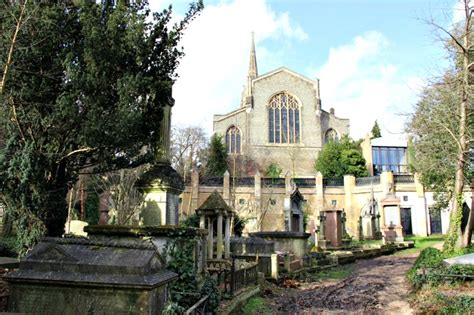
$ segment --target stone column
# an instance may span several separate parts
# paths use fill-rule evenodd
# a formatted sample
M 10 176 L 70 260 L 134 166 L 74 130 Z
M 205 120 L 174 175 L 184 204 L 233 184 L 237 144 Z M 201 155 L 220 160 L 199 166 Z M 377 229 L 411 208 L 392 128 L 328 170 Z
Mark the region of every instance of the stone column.
M 188 213 L 190 213 L 198 207 L 199 191 L 199 175 L 198 171 L 194 169 L 192 172 L 191 177 L 191 183 L 190 202 L 190 206 L 188 210 L 187 208 Z
M 348 227 L 351 232 L 358 238 L 359 238 L 357 231 L 359 231 L 359 225 L 358 223 L 360 219 L 360 210 L 356 208 L 353 204 L 355 185 L 355 177 L 352 175 L 344 175 L 344 192 L 345 196 L 344 203 L 344 208 L 346 212 L 348 219 Z
M 319 172 L 318 171 L 315 177 L 316 191 L 316 210 L 318 212 L 313 215 L 319 215 L 320 211 L 322 211 L 324 206 L 324 198 L 323 175 Z
M 230 230 L 230 226 L 231 216 L 227 216 L 225 220 L 225 230 L 224 249 L 224 255 L 225 259 L 229 259 L 230 257 L 230 235 L 231 231 Z
M 223 198 L 227 205 L 230 205 L 230 175 L 228 171 L 227 170 L 224 174 L 223 183 Z
M 223 239 L 223 233 L 222 229 L 223 221 L 223 217 L 222 213 L 220 213 L 218 214 L 217 223 L 217 239 L 216 258 L 218 259 L 222 259 L 222 255 Z
M 208 238 L 208 259 L 213 259 L 213 221 L 211 217 L 208 217 L 208 233 L 209 231 Z
M 205 217 L 204 215 L 200 215 L 200 221 L 199 228 L 201 229 L 205 229 Z

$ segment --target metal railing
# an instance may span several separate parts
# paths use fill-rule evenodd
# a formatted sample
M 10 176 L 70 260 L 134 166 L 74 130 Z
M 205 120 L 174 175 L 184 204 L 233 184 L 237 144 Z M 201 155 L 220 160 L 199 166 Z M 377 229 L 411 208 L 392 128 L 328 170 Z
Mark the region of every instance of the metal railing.
M 234 180 L 230 179 L 232 185 L 235 180 L 235 185 L 238 186 L 254 186 L 255 184 L 255 178 L 253 177 L 236 177 Z
M 257 284 L 258 278 L 258 266 L 256 263 L 249 267 L 236 270 L 235 263 L 235 259 L 233 259 L 231 271 L 227 274 L 229 282 L 229 291 L 226 291 L 233 295 L 233 294 L 241 289 L 246 287 L 252 284 Z M 227 290 L 227 286 L 226 284 L 225 289 Z
M 414 176 L 412 175 L 394 175 L 394 183 L 414 183 Z
M 223 177 L 204 177 L 200 178 L 199 184 L 205 186 L 212 186 L 216 187 L 223 186 Z
M 262 178 L 262 187 L 285 187 L 285 178 Z
M 337 187 L 344 186 L 344 178 L 342 177 L 338 178 L 323 178 L 323 186 L 332 187 Z
M 315 178 L 296 178 L 293 180 L 297 187 L 313 187 L 316 185 L 316 181 Z
M 376 185 L 380 184 L 380 176 L 374 176 L 370 177 L 363 177 L 357 178 L 355 179 L 356 183 L 356 186 L 371 185 Z

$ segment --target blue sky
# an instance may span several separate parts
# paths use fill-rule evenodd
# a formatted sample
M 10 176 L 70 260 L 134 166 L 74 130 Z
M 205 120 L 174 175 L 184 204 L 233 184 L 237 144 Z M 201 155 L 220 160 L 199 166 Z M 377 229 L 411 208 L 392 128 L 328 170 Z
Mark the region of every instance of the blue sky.
M 338 116 L 351 119 L 351 136 L 358 138 L 369 132 L 376 118 L 381 125 L 383 135 L 393 137 L 403 137 L 403 128 L 406 114 L 411 111 L 427 79 L 439 76 L 445 68 L 449 66 L 439 35 L 426 21 L 431 19 L 448 28 L 462 11 L 456 8 L 457 0 L 214 0 L 205 2 L 205 8 L 201 15 L 191 24 L 184 37 L 182 43 L 186 54 L 179 69 L 180 77 L 175 85 L 174 94 L 176 105 L 173 111 L 173 124 L 181 126 L 189 125 L 202 126 L 210 134 L 212 130 L 212 115 L 225 113 L 238 108 L 248 64 L 251 31 L 255 32 L 257 60 L 260 74 L 285 66 L 312 79 L 320 78 L 323 109 L 334 107 Z M 178 20 L 186 11 L 189 1 L 150 0 L 153 9 L 160 9 L 172 3 Z

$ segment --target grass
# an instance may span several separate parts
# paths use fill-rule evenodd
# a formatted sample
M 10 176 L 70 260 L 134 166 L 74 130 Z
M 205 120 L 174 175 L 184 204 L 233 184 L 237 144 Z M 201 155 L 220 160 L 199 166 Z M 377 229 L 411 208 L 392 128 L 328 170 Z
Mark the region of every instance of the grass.
M 321 280 L 341 280 L 347 278 L 352 275 L 354 269 L 354 265 L 352 264 L 349 264 L 345 265 L 339 265 L 339 266 L 328 269 L 322 270 L 317 273 L 317 277 Z
M 445 238 L 445 235 L 438 234 L 434 234 L 426 237 L 418 236 L 406 236 L 405 239 L 407 241 L 414 241 L 414 248 L 412 248 L 396 252 L 394 255 L 399 256 L 418 253 L 422 250 L 429 247 L 432 247 L 437 244 L 444 242 Z
M 272 313 L 269 307 L 268 307 L 264 298 L 257 296 L 258 297 L 254 297 L 247 301 L 247 302 L 240 311 L 242 311 L 238 313 L 245 315 L 269 314 L 273 314 Z

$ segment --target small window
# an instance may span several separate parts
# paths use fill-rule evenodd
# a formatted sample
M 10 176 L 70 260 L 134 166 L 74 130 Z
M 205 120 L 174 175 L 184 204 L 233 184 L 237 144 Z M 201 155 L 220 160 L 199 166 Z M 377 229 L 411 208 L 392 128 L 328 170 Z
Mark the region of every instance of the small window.
M 276 200 L 274 199 L 270 199 L 270 204 L 272 205 L 276 205 Z
M 332 206 L 336 206 L 337 204 L 337 200 L 331 200 L 331 204 Z
M 331 142 L 338 142 L 339 140 L 339 136 L 336 130 L 332 129 L 328 129 L 325 134 L 325 143 Z
M 239 199 L 239 203 L 240 205 L 244 205 L 245 203 L 245 199 Z
M 403 196 L 403 201 L 408 201 L 408 196 L 404 195 L 406 196 Z

